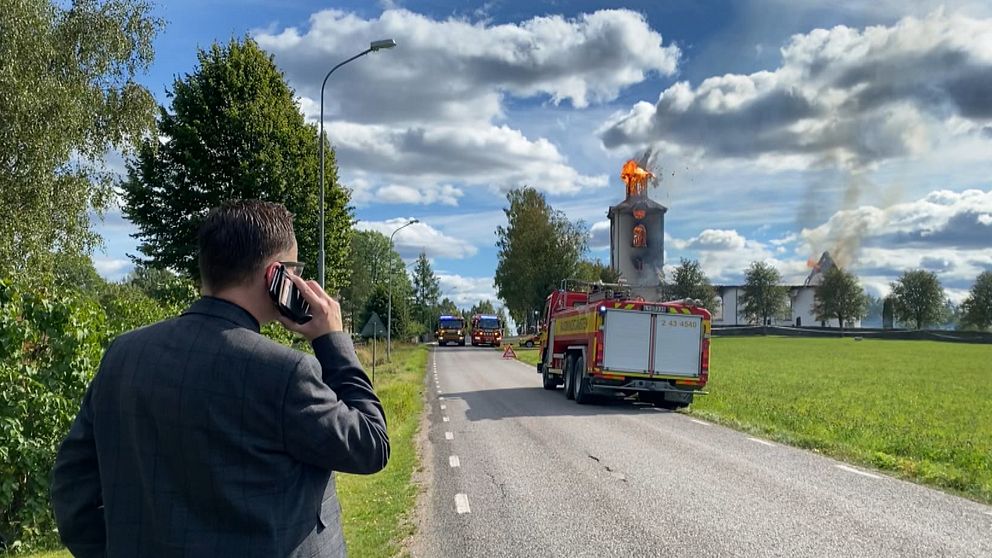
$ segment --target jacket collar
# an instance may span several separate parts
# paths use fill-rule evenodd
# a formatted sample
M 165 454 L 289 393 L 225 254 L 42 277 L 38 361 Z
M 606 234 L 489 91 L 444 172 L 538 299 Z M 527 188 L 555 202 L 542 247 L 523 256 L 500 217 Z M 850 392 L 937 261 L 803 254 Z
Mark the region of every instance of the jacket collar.
M 188 310 L 182 315 L 193 314 L 205 315 L 222 319 L 229 321 L 244 328 L 259 332 L 260 328 L 259 322 L 246 310 L 240 306 L 227 300 L 211 296 L 204 295 L 203 297 L 194 302 Z

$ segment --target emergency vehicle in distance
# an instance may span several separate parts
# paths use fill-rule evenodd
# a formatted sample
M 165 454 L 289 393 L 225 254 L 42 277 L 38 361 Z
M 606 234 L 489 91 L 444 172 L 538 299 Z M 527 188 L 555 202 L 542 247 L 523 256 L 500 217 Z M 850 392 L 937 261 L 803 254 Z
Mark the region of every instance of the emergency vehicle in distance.
M 503 331 L 503 325 L 498 316 L 492 315 L 477 314 L 471 317 L 471 342 L 472 346 L 487 345 L 498 347 L 501 346 Z
M 463 317 L 450 315 L 443 315 L 439 317 L 435 335 L 439 347 L 450 343 L 465 346 L 465 321 Z
M 587 405 L 598 395 L 638 396 L 640 400 L 668 409 L 684 408 L 691 404 L 695 395 L 702 394 L 708 379 L 710 346 L 711 314 L 693 301 L 649 302 L 640 297 L 631 296 L 628 288 L 622 285 L 585 284 L 566 280 L 561 287 L 547 297 L 543 317 L 544 330 L 541 337 L 541 360 L 537 365 L 537 372 L 542 374 L 544 390 L 554 390 L 563 383 L 565 397 Z

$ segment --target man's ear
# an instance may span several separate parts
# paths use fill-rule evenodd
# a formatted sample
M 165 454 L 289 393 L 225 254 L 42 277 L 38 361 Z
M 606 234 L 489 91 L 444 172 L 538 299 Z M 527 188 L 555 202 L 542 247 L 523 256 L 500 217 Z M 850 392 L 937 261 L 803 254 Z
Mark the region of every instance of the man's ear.
M 274 262 L 267 266 L 265 275 L 266 285 L 271 284 L 274 275 L 279 265 L 278 263 Z

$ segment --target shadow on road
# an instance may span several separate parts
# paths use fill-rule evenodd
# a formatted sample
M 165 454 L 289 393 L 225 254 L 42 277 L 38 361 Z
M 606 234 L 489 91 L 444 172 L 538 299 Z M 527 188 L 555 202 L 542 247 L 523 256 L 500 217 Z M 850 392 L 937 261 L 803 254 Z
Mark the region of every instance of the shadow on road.
M 648 414 L 670 414 L 670 411 L 658 409 L 650 405 L 625 399 L 603 398 L 592 404 L 580 405 L 570 400 L 566 400 L 561 388 L 554 391 L 545 390 L 541 387 L 516 387 L 512 388 L 495 389 L 443 394 L 446 400 L 462 400 L 468 405 L 465 415 L 469 421 L 495 420 L 522 417 L 629 415 Z

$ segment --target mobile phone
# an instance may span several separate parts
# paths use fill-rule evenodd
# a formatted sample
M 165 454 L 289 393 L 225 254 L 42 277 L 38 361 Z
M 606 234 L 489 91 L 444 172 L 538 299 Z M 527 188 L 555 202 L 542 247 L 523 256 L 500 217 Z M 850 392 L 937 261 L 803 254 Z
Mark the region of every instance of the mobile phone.
M 282 315 L 301 325 L 310 321 L 312 317 L 309 304 L 289 277 L 285 266 L 279 264 L 272 276 L 268 290 L 270 296 Z

